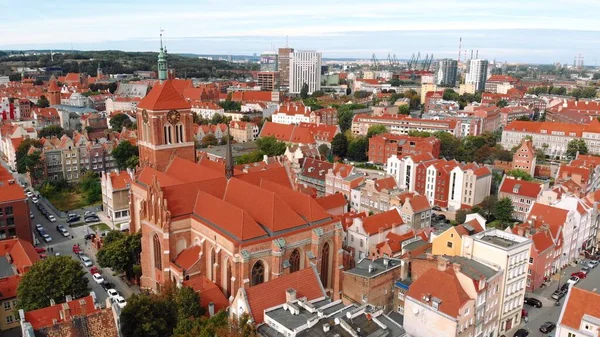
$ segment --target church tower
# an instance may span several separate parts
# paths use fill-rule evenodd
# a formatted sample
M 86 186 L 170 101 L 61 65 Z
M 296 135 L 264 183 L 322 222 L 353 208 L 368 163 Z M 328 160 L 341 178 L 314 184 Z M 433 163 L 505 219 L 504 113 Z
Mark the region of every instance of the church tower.
M 161 32 L 160 37 L 160 51 L 158 55 L 158 77 L 161 83 L 166 80 L 167 80 L 168 75 L 167 74 L 168 70 L 167 63 L 167 51 L 165 46 L 163 49 L 162 34 Z
M 172 80 L 166 80 L 161 83 L 155 85 L 151 91 L 140 102 L 137 107 L 138 133 L 139 159 L 141 166 L 149 166 L 164 172 L 173 155 L 195 162 L 195 147 L 193 133 L 193 117 L 190 104 L 182 96 L 173 85 Z
M 61 102 L 61 90 L 58 86 L 57 81 L 54 77 L 52 77 L 49 82 L 49 86 L 47 90 L 47 98 L 49 102 L 50 105 L 59 105 Z

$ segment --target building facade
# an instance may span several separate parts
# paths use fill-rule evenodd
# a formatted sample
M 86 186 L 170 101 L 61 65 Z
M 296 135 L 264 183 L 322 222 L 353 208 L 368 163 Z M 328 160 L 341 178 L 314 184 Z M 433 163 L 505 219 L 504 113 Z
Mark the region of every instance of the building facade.
M 454 87 L 456 84 L 458 64 L 456 60 L 448 59 L 443 59 L 438 61 L 437 61 L 435 73 L 434 72 L 436 85 L 441 86 Z
M 416 155 L 424 153 L 429 153 L 435 158 L 439 157 L 441 142 L 440 140 L 434 137 L 413 137 L 405 135 L 382 134 L 369 138 L 369 148 L 368 153 L 369 161 L 376 163 L 387 163 L 388 159 L 389 158 L 394 155 L 399 158 L 408 155 Z
M 296 51 L 291 53 L 290 52 L 289 67 L 289 92 L 292 94 L 299 94 L 301 91 L 304 84 L 308 85 L 308 93 L 310 94 L 321 89 L 321 53 L 314 51 Z
M 488 65 L 488 61 L 481 59 L 474 59 L 470 60 L 469 67 L 465 82 L 468 84 L 473 84 L 476 91 L 484 91 L 487 77 Z
M 103 208 L 102 210 L 109 219 L 110 219 L 116 224 L 122 221 L 125 222 L 130 219 L 129 194 L 133 173 L 128 171 L 114 171 L 101 173 L 101 184 Z

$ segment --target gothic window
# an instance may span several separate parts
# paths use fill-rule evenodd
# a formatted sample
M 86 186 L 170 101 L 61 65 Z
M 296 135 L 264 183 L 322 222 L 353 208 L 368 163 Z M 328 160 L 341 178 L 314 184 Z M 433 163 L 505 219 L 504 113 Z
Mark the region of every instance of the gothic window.
M 184 135 L 184 129 L 183 125 L 179 124 L 177 129 L 178 137 L 178 142 L 181 143 L 185 142 Z
M 172 144 L 172 129 L 170 124 L 168 124 L 164 126 L 164 143 L 167 144 Z
M 298 271 L 300 268 L 300 253 L 298 249 L 295 249 L 291 254 L 289 259 L 290 267 L 290 273 L 292 273 Z
M 231 291 L 232 291 L 231 287 L 232 271 L 231 261 L 230 260 L 227 262 L 226 281 L 225 279 L 226 285 L 226 293 L 228 299 L 231 295 Z
M 260 284 L 264 282 L 264 267 L 263 262 L 259 260 L 259 261 L 256 262 L 252 268 L 251 275 L 251 284 L 252 286 Z
M 329 244 L 327 241 L 323 246 L 321 254 L 321 281 L 324 287 L 328 287 L 329 265 L 329 259 L 330 249 Z
M 162 257 L 161 250 L 161 245 L 160 240 L 158 234 L 155 234 L 153 238 L 154 261 L 154 264 L 156 269 L 162 270 L 162 262 L 161 255 Z

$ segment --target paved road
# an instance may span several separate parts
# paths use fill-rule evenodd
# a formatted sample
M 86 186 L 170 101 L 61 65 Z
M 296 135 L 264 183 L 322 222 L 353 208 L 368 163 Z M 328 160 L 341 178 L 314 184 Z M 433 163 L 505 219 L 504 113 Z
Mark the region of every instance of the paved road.
M 554 336 L 555 330 L 548 334 L 544 334 L 538 330 L 544 322 L 549 321 L 557 323 L 559 318 L 562 307 L 565 301 L 564 297 L 561 301 L 561 306 L 554 306 L 555 300 L 551 299 L 551 294 L 557 289 L 558 285 L 557 281 L 553 280 L 546 288 L 535 290 L 533 294 L 529 293 L 525 296 L 534 297 L 543 301 L 543 307 L 538 309 L 527 305 L 525 307 L 529 314 L 529 322 L 523 326 L 531 331 L 529 337 L 539 337 Z M 589 272 L 586 278 L 582 280 L 574 286 L 591 291 L 596 288 L 600 288 L 600 267 L 596 267 Z M 580 270 L 580 266 L 576 267 L 569 266 L 563 271 L 564 273 L 559 286 L 563 285 L 571 274 Z

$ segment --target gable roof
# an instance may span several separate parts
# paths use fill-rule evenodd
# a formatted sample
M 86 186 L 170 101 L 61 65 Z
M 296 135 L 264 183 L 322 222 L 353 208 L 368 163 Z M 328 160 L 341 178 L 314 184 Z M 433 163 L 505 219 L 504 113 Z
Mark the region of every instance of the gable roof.
M 394 177 L 389 177 L 375 180 L 375 189 L 379 192 L 380 192 L 384 189 L 388 190 L 389 191 L 397 188 L 397 185 Z
M 173 84 L 172 80 L 167 80 L 162 83 L 159 83 L 153 87 L 151 91 L 138 103 L 138 108 L 150 110 L 159 110 L 182 109 L 190 109 L 191 105 L 184 99 L 182 95 Z
M 335 193 L 335 194 L 328 195 L 323 197 L 317 198 L 316 201 L 323 209 L 328 210 L 333 209 L 339 207 L 343 207 L 347 205 L 347 203 L 348 203 L 343 194 L 339 193 Z
M 429 306 L 428 302 L 423 302 L 423 296 L 431 296 L 429 303 L 433 302 L 433 297 L 441 300 L 438 310 L 452 317 L 459 317 L 459 310 L 470 298 L 463 288 L 455 273 L 453 268 L 448 268 L 444 271 L 441 271 L 436 268 L 431 268 L 410 285 L 407 295 L 411 297 L 416 301 L 425 305 Z
M 543 185 L 535 182 L 526 181 L 522 180 L 518 180 L 506 175 L 501 184 L 500 188 L 500 192 L 516 195 L 523 196 L 530 198 L 536 199 L 543 189 Z
M 26 312 L 25 313 L 25 320 L 31 324 L 34 330 L 55 325 L 52 320 L 56 319 L 58 323 L 64 322 L 64 320 L 61 316 L 61 312 L 63 309 L 63 303 L 69 306 L 71 316 L 78 316 L 84 314 L 89 315 L 100 311 L 101 310 L 94 305 L 94 298 L 90 295 L 80 299 L 72 300 L 68 302 L 57 304 L 43 308 Z
M 191 268 L 199 259 L 200 257 L 199 255 L 201 251 L 201 247 L 197 245 L 194 245 L 186 249 L 185 249 L 178 254 L 174 262 L 178 266 L 186 270 Z
M 306 220 L 304 221 L 313 222 L 329 218 L 330 216 L 317 201 L 308 195 L 300 192 L 297 192 L 290 188 L 265 180 L 261 180 L 260 188 L 273 192 L 287 204 L 297 213 Z
M 377 234 L 381 230 L 386 230 L 392 228 L 393 225 L 400 225 L 404 223 L 398 210 L 394 208 L 388 211 L 380 213 L 367 217 L 362 220 L 363 230 L 369 235 Z
M 200 294 L 200 303 L 202 307 L 207 308 L 210 302 L 214 304 L 215 313 L 221 310 L 225 309 L 229 306 L 229 302 L 219 287 L 213 282 L 204 276 L 201 275 L 185 281 L 183 283 L 184 286 L 190 287 Z M 208 310 L 205 313 L 205 315 L 209 315 Z
M 245 289 L 251 314 L 253 316 L 255 325 L 264 322 L 264 310 L 279 305 L 286 303 L 286 290 L 293 289 L 296 291 L 296 298 L 306 297 L 308 301 L 323 297 L 325 294 L 319 277 L 315 267 L 311 266 L 302 270 L 275 278 L 267 282 Z
M 560 324 L 575 330 L 579 330 L 580 328 L 582 318 L 586 315 L 593 317 L 597 319 L 600 318 L 600 294 L 592 292 L 576 287 L 570 287 L 568 297 L 567 295 L 566 304 L 561 313 L 561 317 L 559 323 Z

